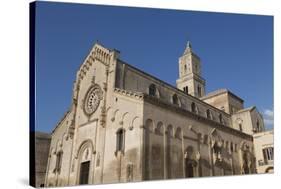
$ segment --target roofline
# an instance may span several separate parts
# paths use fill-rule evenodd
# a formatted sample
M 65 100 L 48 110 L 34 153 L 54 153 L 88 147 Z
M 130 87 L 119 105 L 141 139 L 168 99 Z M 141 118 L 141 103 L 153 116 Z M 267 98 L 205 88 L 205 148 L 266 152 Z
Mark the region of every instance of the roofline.
M 55 127 L 52 131 L 51 133 L 52 135 L 55 131 L 64 120 L 67 116 L 68 115 L 72 112 L 69 110 L 67 110 L 64 114 L 63 116 L 58 122 Z
M 117 60 L 124 64 L 142 73 L 143 74 L 153 78 L 154 79 L 158 81 L 163 83 L 174 90 L 175 90 L 183 95 L 187 96 L 197 101 L 199 101 L 205 105 L 209 106 L 213 108 L 221 113 L 226 115 L 229 116 L 231 115 L 213 106 L 212 105 L 205 102 L 199 98 L 193 96 L 189 94 L 187 94 L 183 91 L 168 83 L 160 79 L 155 77 L 156 76 L 152 76 L 152 75 L 141 70 L 140 69 L 133 66 L 120 59 Z
M 51 133 L 44 132 L 40 131 L 36 131 L 35 132 L 34 131 L 35 135 L 36 138 L 47 139 L 51 139 Z
M 203 100 L 208 99 L 212 97 L 218 96 L 222 94 L 227 93 L 232 96 L 238 100 L 242 103 L 244 103 L 244 100 L 236 95 L 234 93 L 227 89 L 223 90 L 225 91 L 221 91 L 217 93 L 208 95 L 208 94 L 200 98 L 201 99 Z M 215 92 L 217 91 L 212 91 Z
M 248 111 L 250 112 L 254 110 L 255 108 L 256 110 L 256 106 L 252 106 L 252 107 L 245 108 L 238 111 L 233 114 L 237 114 L 242 113 Z
M 274 130 L 272 129 L 273 130 L 268 130 L 261 132 L 255 133 L 253 134 L 253 138 L 263 136 L 269 134 L 273 134 L 274 136 Z

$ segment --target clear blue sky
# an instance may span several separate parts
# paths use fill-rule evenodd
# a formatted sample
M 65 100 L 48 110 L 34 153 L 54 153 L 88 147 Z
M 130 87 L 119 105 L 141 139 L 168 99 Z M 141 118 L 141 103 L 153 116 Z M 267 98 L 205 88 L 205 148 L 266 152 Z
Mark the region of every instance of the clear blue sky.
M 191 41 L 193 49 L 201 57 L 203 76 L 206 80 L 206 88 L 207 92 L 222 88 L 227 88 L 245 100 L 245 107 L 256 105 L 261 113 L 273 111 L 273 17 L 265 16 L 230 14 L 152 9 L 72 4 L 41 2 L 37 2 L 36 21 L 36 130 L 50 132 L 55 126 L 70 106 L 71 102 L 73 83 L 75 79 L 76 73 L 95 41 L 99 41 L 107 47 L 121 50 L 121 58 L 130 64 L 167 82 L 174 85 L 178 75 L 178 59 L 182 54 L 185 48 L 187 40 Z M 264 115 L 269 122 L 271 121 L 270 115 Z M 272 124 L 266 125 L 271 128 Z

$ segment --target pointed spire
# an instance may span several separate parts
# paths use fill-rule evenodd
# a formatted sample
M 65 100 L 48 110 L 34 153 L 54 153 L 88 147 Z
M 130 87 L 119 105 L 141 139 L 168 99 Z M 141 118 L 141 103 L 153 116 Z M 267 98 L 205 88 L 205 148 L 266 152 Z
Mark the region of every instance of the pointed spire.
M 192 48 L 191 43 L 190 41 L 187 41 L 187 48 L 191 48 L 190 49 Z
M 186 54 L 192 52 L 192 48 L 191 43 L 190 41 L 187 41 L 186 48 L 183 54 Z

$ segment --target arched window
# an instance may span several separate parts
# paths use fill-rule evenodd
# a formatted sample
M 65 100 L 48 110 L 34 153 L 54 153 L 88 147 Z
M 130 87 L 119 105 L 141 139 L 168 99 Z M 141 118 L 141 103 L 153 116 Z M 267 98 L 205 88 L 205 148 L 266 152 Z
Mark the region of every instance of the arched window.
M 206 115 L 208 119 L 212 119 L 211 113 L 209 109 L 206 110 Z
M 175 93 L 172 98 L 173 104 L 174 104 L 178 106 L 180 105 L 178 97 Z
M 193 101 L 191 105 L 191 110 L 193 113 L 197 113 L 197 109 L 195 103 Z
M 116 152 L 120 151 L 123 152 L 124 152 L 125 138 L 125 130 L 123 129 L 119 129 L 116 133 Z
M 155 84 L 151 84 L 149 87 L 149 95 L 154 96 L 156 96 L 156 88 Z

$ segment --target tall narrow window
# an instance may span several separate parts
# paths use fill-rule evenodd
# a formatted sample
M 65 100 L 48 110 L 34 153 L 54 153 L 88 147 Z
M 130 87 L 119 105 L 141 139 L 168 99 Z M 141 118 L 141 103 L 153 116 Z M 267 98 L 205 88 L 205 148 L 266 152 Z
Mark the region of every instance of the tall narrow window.
M 207 109 L 206 112 L 207 118 L 210 119 L 211 119 L 211 113 L 209 109 Z
M 219 121 L 222 125 L 223 123 L 223 121 L 222 114 L 219 114 Z
M 198 92 L 198 96 L 201 97 L 201 87 L 199 85 L 197 88 Z
M 119 129 L 116 134 L 117 135 L 116 138 L 116 152 L 121 151 L 122 151 L 123 153 L 124 149 L 125 135 L 124 137 L 125 132 L 124 129 Z
M 234 150 L 234 146 L 232 142 L 230 144 L 230 151 L 233 152 Z
M 63 152 L 61 151 L 57 153 L 56 164 L 55 170 L 56 172 L 60 172 L 61 169 L 62 159 Z
M 152 83 L 149 87 L 149 95 L 154 96 L 156 96 L 156 86 L 153 84 Z

